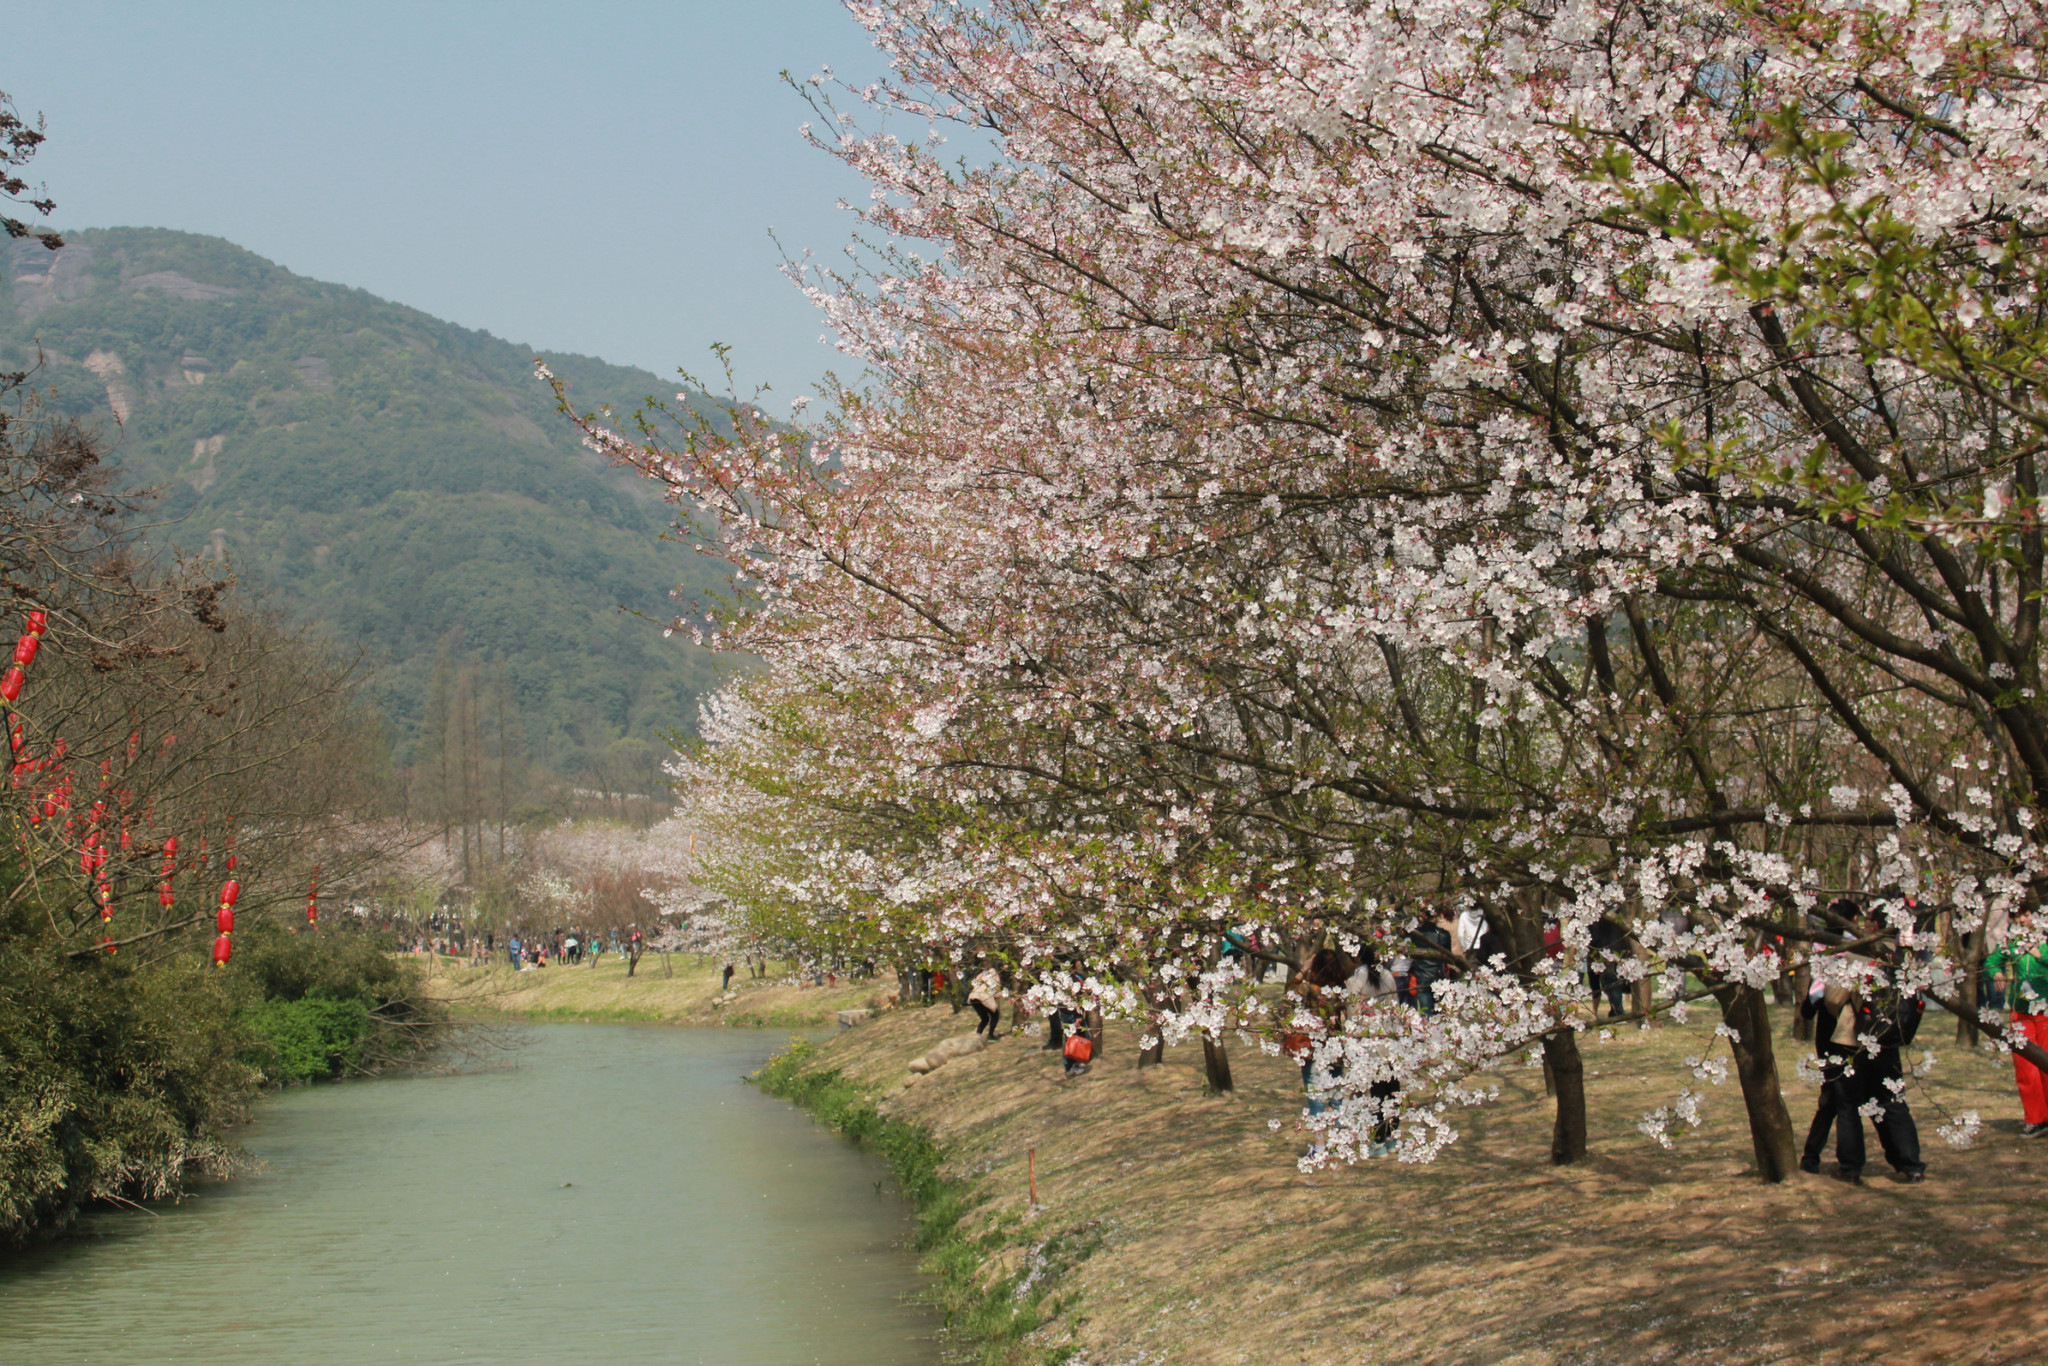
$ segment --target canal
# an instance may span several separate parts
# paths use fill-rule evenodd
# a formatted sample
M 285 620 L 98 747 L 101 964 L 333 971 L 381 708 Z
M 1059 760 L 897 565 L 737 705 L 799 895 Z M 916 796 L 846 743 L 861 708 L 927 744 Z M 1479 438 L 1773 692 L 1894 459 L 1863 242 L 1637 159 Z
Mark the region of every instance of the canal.
M 911 1301 L 921 1282 L 905 1244 L 909 1219 L 879 1163 L 739 1080 L 783 1041 L 781 1035 L 743 1031 L 560 1025 L 527 1028 L 502 1067 L 293 1090 L 264 1101 L 241 1139 L 261 1168 L 169 1207 L 89 1214 L 75 1238 L 0 1259 L 0 1360 L 11 1366 L 154 1363 L 684 1363 L 724 1366 L 925 1366 L 938 1360 L 935 1317 Z

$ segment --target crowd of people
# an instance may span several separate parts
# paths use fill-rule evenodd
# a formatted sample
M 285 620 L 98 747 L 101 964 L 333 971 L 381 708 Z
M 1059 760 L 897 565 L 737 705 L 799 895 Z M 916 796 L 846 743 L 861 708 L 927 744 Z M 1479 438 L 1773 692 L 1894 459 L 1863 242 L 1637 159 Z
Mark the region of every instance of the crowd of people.
M 1858 928 L 1865 953 L 1818 956 L 1798 977 L 1808 988 L 1796 1007 L 1799 1018 L 1809 1022 L 1821 1085 L 1801 1160 L 1802 1170 L 1819 1174 L 1830 1137 L 1835 1141 L 1835 1180 L 1860 1186 L 1867 1163 L 1866 1119 L 1876 1132 L 1880 1151 L 1901 1182 L 1920 1183 L 1928 1170 L 1906 1092 L 1910 1072 L 1901 1052 L 1913 1044 L 1927 1008 L 1920 994 L 1892 989 L 1881 964 L 1899 952 L 1888 922 L 1848 897 L 1827 907 L 1833 921 Z M 1284 968 L 1287 996 L 1317 1019 L 1324 1038 L 1344 1034 L 1348 1021 L 1370 1033 L 1399 1033 L 1396 1011 L 1435 1012 L 1438 989 L 1496 952 L 1486 920 L 1477 911 L 1423 910 L 1397 945 L 1315 927 L 1307 945 L 1265 946 L 1253 926 L 1230 927 L 1221 938 L 1220 961 L 1237 964 L 1256 985 Z M 2028 923 L 2007 928 L 2004 943 L 1985 957 L 1978 999 L 1987 1009 L 2009 1011 L 2016 1035 L 2048 1048 L 2048 935 Z M 1640 952 L 1628 930 L 1610 919 L 1595 924 L 1578 970 L 1584 974 L 1596 1019 L 1636 1018 L 1649 1003 L 1629 1000 L 1651 974 L 1623 974 L 1618 964 Z M 906 972 L 905 1002 L 929 1003 L 952 988 L 976 1016 L 976 1035 L 997 1038 L 1005 1002 L 1018 999 L 1009 971 L 990 961 L 963 979 L 938 966 Z M 1346 1065 L 1335 1050 L 1318 1049 L 1309 1031 L 1289 1029 L 1282 1037 L 1282 1051 L 1299 1069 L 1313 1132 L 1308 1157 L 1322 1156 L 1323 1138 L 1315 1119 L 1326 1113 Z M 1048 1013 L 1044 1049 L 1061 1053 L 1067 1078 L 1086 1075 L 1101 1042 L 1101 1013 L 1062 1006 Z M 1362 1102 L 1369 1106 L 1367 1156 L 1392 1154 L 1399 1125 L 1400 1083 L 1390 1071 L 1363 1079 Z M 2013 1061 L 2026 1138 L 2048 1136 L 2048 1076 L 2016 1052 Z M 1554 924 L 1545 927 L 1543 951 L 1555 959 L 1566 952 L 1561 930 Z

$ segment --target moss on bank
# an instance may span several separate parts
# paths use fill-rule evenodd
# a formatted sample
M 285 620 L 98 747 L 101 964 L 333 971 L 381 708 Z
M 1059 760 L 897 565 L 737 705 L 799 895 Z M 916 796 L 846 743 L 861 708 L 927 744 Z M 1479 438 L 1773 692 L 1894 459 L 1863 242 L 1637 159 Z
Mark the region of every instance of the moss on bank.
M 751 1079 L 763 1092 L 790 1101 L 824 1124 L 884 1158 L 915 1215 L 914 1243 L 923 1269 L 935 1279 L 927 1298 L 945 1316 L 947 1348 L 961 1359 L 993 1366 L 1068 1360 L 1069 1349 L 1041 1350 L 1026 1343 L 1026 1337 L 1071 1307 L 1072 1296 L 1056 1292 L 1061 1272 L 1094 1250 L 1087 1234 L 1051 1238 L 1039 1244 L 1022 1263 L 1011 1268 L 1003 1253 L 1016 1247 L 1026 1229 L 1016 1215 L 990 1219 L 979 1234 L 970 1234 L 963 1220 L 980 1203 L 973 1184 L 945 1176 L 946 1151 L 925 1128 L 883 1116 L 867 1088 L 823 1064 L 818 1046 L 799 1040 L 769 1060 Z

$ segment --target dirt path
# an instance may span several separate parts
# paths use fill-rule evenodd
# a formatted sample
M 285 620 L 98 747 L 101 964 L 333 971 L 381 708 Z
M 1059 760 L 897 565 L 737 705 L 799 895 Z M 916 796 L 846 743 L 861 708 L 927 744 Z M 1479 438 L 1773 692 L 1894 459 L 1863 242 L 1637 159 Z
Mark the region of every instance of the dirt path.
M 798 980 L 783 963 L 772 965 L 769 979 L 752 980 L 741 966 L 730 991 L 721 988 L 720 963 L 686 954 L 672 955 L 667 975 L 659 956 L 649 954 L 630 978 L 623 958 L 609 954 L 595 965 L 554 966 L 517 972 L 501 961 L 483 969 L 440 965 L 429 982 L 434 992 L 460 1013 L 553 1021 L 684 1024 L 807 1029 L 832 1025 L 837 1011 L 878 1005 L 895 983 L 876 979 L 851 984 L 842 976 L 829 986 Z
M 1089 1076 L 1068 1083 L 1035 1038 L 1013 1037 L 906 1086 L 905 1062 L 941 1037 L 968 1032 L 972 1020 L 941 1008 L 892 1012 L 829 1042 L 828 1063 L 874 1084 L 892 1116 L 927 1125 L 952 1147 L 956 1174 L 976 1178 L 996 1271 L 1029 1266 L 1034 1249 L 1087 1249 L 1075 1266 L 1048 1268 L 1077 1303 L 1040 1334 L 1039 1347 L 1067 1347 L 1076 1366 L 1270 1362 L 1592 1366 L 1597 1363 L 2007 1363 L 2048 1361 L 2048 1303 L 2032 1282 L 2048 1271 L 2042 1197 L 2048 1140 L 2020 1140 L 2008 1063 L 1964 1051 L 1931 1026 L 1938 1066 L 1909 1092 L 1931 1170 L 1925 1185 L 1892 1184 L 1879 1163 L 1859 1189 L 1811 1175 L 1773 1189 L 1755 1182 L 1736 1084 L 1707 1088 L 1706 1121 L 1666 1152 L 1634 1129 L 1637 1118 L 1695 1080 L 1679 1061 L 1707 1046 L 1711 1024 L 1585 1036 L 1593 1153 L 1579 1168 L 1547 1165 L 1549 1110 L 1538 1071 L 1501 1071 L 1501 1102 L 1452 1115 L 1464 1137 L 1433 1165 L 1383 1161 L 1306 1176 L 1296 1170 L 1298 1086 L 1282 1062 L 1233 1045 L 1236 1097 L 1204 1094 L 1198 1046 L 1172 1049 L 1165 1066 L 1136 1072 L 1135 1033 L 1111 1027 L 1106 1054 Z M 1934 1135 L 1942 1110 L 1979 1109 L 1987 1125 L 1972 1149 L 1956 1151 Z M 1789 1076 L 1788 1104 L 1803 1135 L 1815 1096 Z M 1036 1148 L 1040 1210 L 1027 1212 L 1026 1151 Z

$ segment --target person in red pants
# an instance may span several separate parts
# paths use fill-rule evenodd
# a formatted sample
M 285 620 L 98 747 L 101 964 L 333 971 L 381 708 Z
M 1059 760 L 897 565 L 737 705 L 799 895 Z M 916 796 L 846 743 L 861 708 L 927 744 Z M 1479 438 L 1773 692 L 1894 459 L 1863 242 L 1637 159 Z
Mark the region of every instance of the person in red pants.
M 2040 1046 L 2048 1049 L 2048 940 L 2031 916 L 2014 924 L 2010 937 L 1986 957 L 1986 969 L 2003 982 L 2016 1032 Z M 2013 1058 L 2023 1114 L 2023 1137 L 2048 1136 L 2048 1075 L 2016 1053 Z

